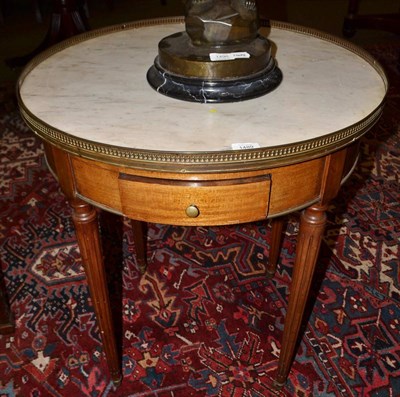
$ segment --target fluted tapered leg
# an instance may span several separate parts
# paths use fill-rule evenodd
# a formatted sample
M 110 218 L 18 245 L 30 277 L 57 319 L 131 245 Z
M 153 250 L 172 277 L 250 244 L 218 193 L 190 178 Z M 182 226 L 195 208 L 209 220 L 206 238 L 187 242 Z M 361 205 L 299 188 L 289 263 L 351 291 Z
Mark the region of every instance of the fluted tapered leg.
M 271 278 L 275 275 L 277 267 L 278 260 L 279 260 L 282 241 L 283 236 L 282 235 L 283 226 L 284 222 L 283 217 L 275 218 L 271 221 L 271 232 L 270 249 L 268 258 L 267 273 L 267 277 Z
M 119 384 L 121 380 L 121 376 L 120 361 L 117 347 L 114 327 L 111 310 L 105 269 L 102 252 L 97 213 L 93 206 L 78 199 L 75 199 L 70 202 L 73 209 L 73 218 L 75 226 L 78 243 L 80 250 L 94 308 L 97 318 L 107 362 L 112 380 L 115 384 Z
M 298 238 L 295 261 L 291 286 L 288 308 L 285 321 L 279 362 L 275 385 L 278 388 L 282 387 L 286 381 L 294 356 L 294 351 L 296 346 L 300 328 L 303 318 L 305 308 L 309 294 L 314 271 L 319 252 L 320 245 L 326 222 L 326 210 L 327 206 L 313 205 L 302 212 Z
M 147 241 L 147 223 L 145 222 L 135 220 L 131 220 L 131 224 L 133 231 L 133 235 L 136 252 L 136 259 L 139 270 L 142 274 L 146 271 L 147 265 L 147 251 L 146 247 Z

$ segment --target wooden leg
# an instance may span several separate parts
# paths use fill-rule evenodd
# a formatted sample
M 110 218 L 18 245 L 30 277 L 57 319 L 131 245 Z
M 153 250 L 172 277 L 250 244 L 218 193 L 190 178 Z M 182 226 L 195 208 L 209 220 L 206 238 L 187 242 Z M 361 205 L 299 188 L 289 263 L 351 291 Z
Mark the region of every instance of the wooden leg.
M 134 242 L 136 250 L 136 258 L 140 273 L 143 274 L 145 273 L 147 266 L 147 223 L 145 222 L 135 220 L 131 220 L 131 224 L 133 231 Z
M 288 374 L 293 360 L 299 332 L 312 281 L 313 275 L 326 222 L 326 205 L 313 205 L 302 212 L 296 251 L 296 255 L 291 286 L 288 308 L 285 321 L 277 375 L 275 382 L 276 388 L 281 388 L 287 380 Z
M 272 219 L 271 224 L 272 229 L 271 232 L 270 250 L 267 268 L 267 278 L 271 278 L 275 275 L 278 261 L 280 254 L 282 239 L 282 233 L 284 221 L 282 216 L 278 218 Z
M 106 276 L 101 246 L 97 213 L 93 206 L 78 199 L 74 199 L 70 201 L 73 209 L 73 218 L 78 242 L 93 304 L 99 326 L 105 353 L 112 380 L 116 384 L 120 384 L 122 377 L 121 378 L 120 360 L 117 347 L 108 290 Z
M 347 15 L 344 20 L 342 31 L 344 36 L 348 38 L 352 37 L 355 35 L 356 31 L 356 23 L 355 19 L 358 11 L 358 0 L 349 0 L 348 5 L 348 11 Z
M 3 334 L 8 334 L 13 333 L 15 329 L 14 327 L 12 315 L 11 311 L 9 310 L 9 306 L 6 297 L 5 285 L 4 287 L 3 282 L 1 275 L 0 276 L 0 334 L 5 335 Z
M 53 0 L 52 5 L 53 9 L 51 13 L 49 27 L 46 35 L 42 42 L 31 52 L 25 55 L 5 60 L 6 64 L 11 68 L 16 68 L 24 66 L 35 56 L 49 47 L 63 40 L 83 32 L 89 31 L 89 25 L 84 10 L 84 5 L 82 0 Z

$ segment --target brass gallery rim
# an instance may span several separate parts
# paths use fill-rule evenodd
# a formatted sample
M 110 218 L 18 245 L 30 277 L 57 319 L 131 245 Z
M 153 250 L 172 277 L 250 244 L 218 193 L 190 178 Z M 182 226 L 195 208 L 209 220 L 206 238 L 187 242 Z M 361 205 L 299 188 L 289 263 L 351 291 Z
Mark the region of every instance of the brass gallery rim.
M 28 126 L 40 137 L 46 141 L 72 154 L 107 163 L 139 169 L 174 172 L 227 172 L 241 170 L 256 170 L 268 167 L 274 167 L 287 165 L 323 156 L 340 149 L 361 137 L 376 123 L 382 112 L 385 98 L 367 117 L 344 129 L 317 138 L 286 145 L 263 148 L 236 151 L 232 150 L 209 152 L 177 152 L 155 151 L 114 146 L 78 138 L 48 125 L 31 113 L 22 100 L 20 90 L 26 76 L 39 64 L 54 54 L 74 45 L 92 38 L 127 29 L 134 29 L 151 26 L 184 23 L 184 17 L 171 17 L 136 21 L 125 24 L 111 26 L 82 34 L 71 38 L 50 48 L 37 56 L 24 69 L 19 79 L 17 93 L 21 114 Z M 380 64 L 365 50 L 347 41 L 326 33 L 313 29 L 282 22 L 271 21 L 271 28 L 285 30 L 318 38 L 330 42 L 346 49 L 359 56 L 373 67 L 383 80 L 386 90 L 388 85 L 385 73 Z

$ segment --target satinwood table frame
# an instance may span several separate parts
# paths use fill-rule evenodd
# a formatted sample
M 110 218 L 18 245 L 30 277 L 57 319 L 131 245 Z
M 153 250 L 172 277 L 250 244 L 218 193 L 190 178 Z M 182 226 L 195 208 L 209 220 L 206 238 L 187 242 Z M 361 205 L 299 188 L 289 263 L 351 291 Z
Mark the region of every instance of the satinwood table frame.
M 63 127 L 56 125 L 41 114 L 35 106 L 44 95 L 49 95 L 42 106 L 48 106 L 53 94 L 56 101 L 59 88 L 49 94 L 45 88 L 35 93 L 35 99 L 24 90 L 37 76 L 36 71 L 42 63 L 52 61 L 53 57 L 82 43 L 90 45 L 91 39 L 104 36 L 111 37 L 119 32 L 169 24 L 182 24 L 182 18 L 165 19 L 135 22 L 88 33 L 60 44 L 44 53 L 27 66 L 19 81 L 18 94 L 21 112 L 28 126 L 43 139 L 48 165 L 58 180 L 72 207 L 76 234 L 112 380 L 117 384 L 121 381 L 121 363 L 117 347 L 105 271 L 96 207 L 132 218 L 139 266 L 144 272 L 146 264 L 145 239 L 142 231 L 146 222 L 155 222 L 175 225 L 198 226 L 233 224 L 268 219 L 272 220 L 272 234 L 269 262 L 266 266 L 266 278 L 274 275 L 279 256 L 279 249 L 282 232 L 282 216 L 302 209 L 295 261 L 275 383 L 278 388 L 285 383 L 292 363 L 326 221 L 327 207 L 356 165 L 360 139 L 378 120 L 382 111 L 387 83 L 383 70 L 366 52 L 344 41 L 309 29 L 272 21 L 272 31 L 288 31 L 296 37 L 312 37 L 351 53 L 377 75 L 382 85 L 382 93 L 374 98 L 371 111 L 337 131 L 321 130 L 320 135 L 304 141 L 289 138 L 285 144 L 243 150 L 183 151 L 172 152 L 114 145 L 91 139 L 83 138 Z M 276 117 L 286 118 L 290 109 L 282 109 Z M 282 87 L 291 71 L 282 67 L 284 75 Z M 281 61 L 278 42 L 277 59 Z M 189 106 L 206 106 L 201 103 Z

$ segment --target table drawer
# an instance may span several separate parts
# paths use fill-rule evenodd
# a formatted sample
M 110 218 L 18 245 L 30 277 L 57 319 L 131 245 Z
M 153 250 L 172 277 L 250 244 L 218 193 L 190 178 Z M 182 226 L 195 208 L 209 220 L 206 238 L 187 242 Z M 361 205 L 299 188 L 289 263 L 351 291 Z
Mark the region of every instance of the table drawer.
M 133 219 L 159 223 L 181 225 L 219 225 L 249 222 L 265 218 L 268 213 L 271 180 L 269 175 L 244 178 L 200 181 L 164 179 L 143 177 L 128 174 L 120 173 L 119 178 L 119 187 L 123 214 Z

